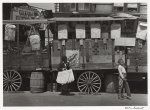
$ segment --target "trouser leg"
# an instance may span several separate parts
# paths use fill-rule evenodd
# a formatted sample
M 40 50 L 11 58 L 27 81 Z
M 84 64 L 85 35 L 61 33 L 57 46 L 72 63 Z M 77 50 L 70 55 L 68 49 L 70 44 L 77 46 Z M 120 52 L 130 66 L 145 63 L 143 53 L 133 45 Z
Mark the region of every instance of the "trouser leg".
M 123 87 L 123 81 L 119 76 L 119 87 L 118 94 L 118 98 L 120 98 L 124 95 L 122 93 Z
M 61 94 L 65 94 L 65 84 L 61 86 Z
M 127 96 L 131 97 L 131 94 L 129 85 L 127 81 L 125 81 L 124 84 L 125 84 L 125 88 L 127 95 Z
M 65 90 L 66 94 L 69 94 L 69 87 L 68 86 L 70 85 L 66 84 L 65 86 L 66 86 Z

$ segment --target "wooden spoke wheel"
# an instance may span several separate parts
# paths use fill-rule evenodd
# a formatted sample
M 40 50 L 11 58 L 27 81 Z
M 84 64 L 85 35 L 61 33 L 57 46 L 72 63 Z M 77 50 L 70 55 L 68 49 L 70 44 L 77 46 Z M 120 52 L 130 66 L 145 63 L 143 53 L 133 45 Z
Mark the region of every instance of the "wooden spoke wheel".
M 17 71 L 13 70 L 7 70 L 9 71 L 4 71 L 3 76 L 3 91 L 18 91 L 20 89 L 22 82 L 22 77 L 21 76 Z
M 77 83 L 78 88 L 80 92 L 85 93 L 91 94 L 98 93 L 101 88 L 101 80 L 99 76 L 95 73 L 91 71 L 89 71 L 82 73 L 79 77 Z

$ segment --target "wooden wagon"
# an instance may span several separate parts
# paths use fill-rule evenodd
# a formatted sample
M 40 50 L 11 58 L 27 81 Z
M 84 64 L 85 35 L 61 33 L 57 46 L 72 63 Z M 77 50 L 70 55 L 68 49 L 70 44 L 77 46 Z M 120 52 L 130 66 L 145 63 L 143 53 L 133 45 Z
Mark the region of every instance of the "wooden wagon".
M 140 61 L 144 61 L 143 65 L 146 65 L 147 56 L 144 56 L 143 52 L 146 53 L 146 44 L 140 49 L 138 48 L 138 44 L 135 38 L 135 34 L 137 29 L 138 19 L 128 18 L 123 18 L 101 17 L 93 17 L 89 18 L 83 17 L 79 18 L 73 17 L 71 18 L 54 18 L 47 20 L 33 20 L 3 21 L 3 24 L 13 24 L 17 25 L 17 33 L 16 42 L 10 44 L 15 46 L 16 51 L 6 51 L 7 49 L 3 51 L 3 63 L 4 67 L 3 82 L 3 87 L 4 91 L 15 91 L 19 90 L 22 84 L 22 76 L 30 77 L 31 72 L 37 71 L 37 64 L 41 65 L 40 66 L 40 71 L 46 73 L 45 77 L 50 77 L 51 87 L 53 91 L 52 83 L 56 83 L 57 71 L 57 67 L 60 62 L 61 56 L 66 55 L 71 63 L 75 78 L 75 81 L 71 85 L 71 89 L 74 90 L 74 88 L 84 93 L 96 93 L 100 92 L 103 87 L 107 92 L 117 92 L 117 59 L 121 57 L 124 59 L 127 66 L 128 72 L 137 72 L 136 67 L 137 69 L 137 59 L 136 55 L 137 53 L 142 56 L 143 59 Z M 48 31 L 48 41 L 50 40 L 49 32 L 52 32 L 53 38 L 52 42 L 48 42 L 48 47 L 44 50 L 37 51 L 40 53 L 40 58 L 35 52 L 31 52 L 23 53 L 22 50 L 24 45 L 20 41 L 21 37 L 19 31 L 20 24 L 25 25 L 42 24 L 49 24 L 50 31 Z M 115 40 L 111 36 L 111 26 L 113 23 L 117 23 L 121 24 L 121 35 L 126 39 L 130 39 L 126 37 L 131 37 L 132 40 L 135 39 L 135 45 L 127 43 L 127 44 L 115 46 Z M 108 34 L 107 43 L 107 47 L 104 46 L 104 40 L 102 37 L 94 38 L 91 37 L 90 28 L 91 30 L 91 24 L 100 24 L 102 29 L 100 35 L 104 34 Z M 77 24 L 84 24 L 86 32 L 84 33 L 86 37 L 84 38 L 76 38 L 77 33 L 75 30 Z M 59 25 L 63 25 L 67 26 L 67 31 L 63 32 L 64 33 L 68 35 L 68 38 L 59 38 L 59 34 L 62 33 L 61 29 L 59 29 Z M 128 25 L 133 25 L 133 27 L 128 29 L 125 25 L 128 21 L 129 23 Z M 8 45 L 4 40 L 3 46 Z M 143 75 L 141 75 L 139 80 L 142 80 Z M 142 71 L 138 71 L 145 73 L 145 69 Z M 128 65 L 130 60 L 130 66 Z M 128 30 L 126 32 L 123 30 Z M 81 34 L 80 32 L 77 34 Z

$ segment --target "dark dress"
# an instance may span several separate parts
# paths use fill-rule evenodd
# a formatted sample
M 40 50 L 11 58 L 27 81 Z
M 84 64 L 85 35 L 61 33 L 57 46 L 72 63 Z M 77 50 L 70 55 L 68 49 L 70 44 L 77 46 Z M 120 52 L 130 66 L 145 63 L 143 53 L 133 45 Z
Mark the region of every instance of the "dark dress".
M 68 61 L 67 63 L 61 62 L 58 67 L 58 71 L 63 71 L 65 68 L 66 70 L 70 69 L 70 66 Z M 64 95 L 68 95 L 69 93 L 68 84 L 63 84 L 61 87 L 61 94 Z

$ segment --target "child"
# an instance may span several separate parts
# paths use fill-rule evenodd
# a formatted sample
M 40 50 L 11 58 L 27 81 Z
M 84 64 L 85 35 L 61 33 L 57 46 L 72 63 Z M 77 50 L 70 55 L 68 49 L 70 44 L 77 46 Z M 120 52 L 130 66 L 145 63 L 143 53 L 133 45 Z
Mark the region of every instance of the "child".
M 61 63 L 59 64 L 58 71 L 62 71 L 70 69 L 70 66 L 68 60 L 67 62 L 67 57 L 65 56 L 63 56 L 61 60 Z M 70 93 L 68 88 L 68 84 L 63 84 L 61 88 L 61 95 L 69 95 Z
M 125 89 L 125 90 L 127 93 L 127 94 L 126 98 L 129 99 L 130 99 L 131 95 L 129 86 L 126 78 L 127 76 L 126 71 L 124 67 L 124 63 L 123 59 L 119 59 L 118 62 L 119 66 L 118 64 L 119 78 L 119 91 L 118 98 L 121 99 L 122 99 L 126 96 L 123 96 L 122 90 Z

